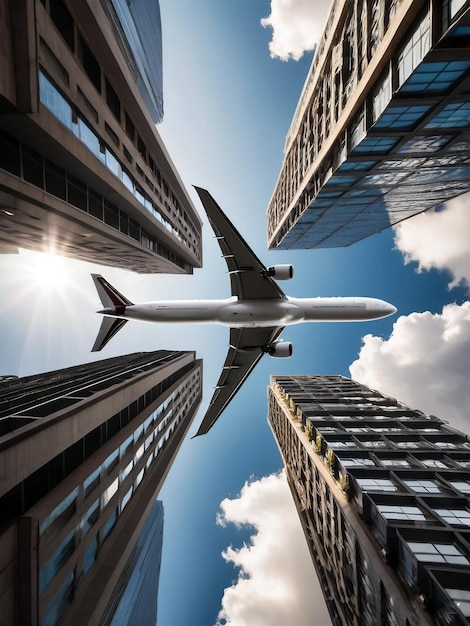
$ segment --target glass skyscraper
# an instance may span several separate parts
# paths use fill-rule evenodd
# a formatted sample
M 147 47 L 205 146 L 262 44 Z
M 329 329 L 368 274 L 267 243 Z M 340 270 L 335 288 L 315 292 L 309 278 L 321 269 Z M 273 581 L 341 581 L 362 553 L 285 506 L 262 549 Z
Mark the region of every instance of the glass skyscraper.
M 436 4 L 428 0 L 341 0 L 334 3 L 324 33 L 318 46 L 286 140 L 283 165 L 267 211 L 268 247 L 273 248 L 305 248 L 346 246 L 462 194 L 470 189 L 470 1 L 450 0 Z
M 4 43 L 0 68 L 0 253 L 25 248 L 42 252 L 52 250 L 57 254 L 145 273 L 185 274 L 202 265 L 201 220 L 155 126 L 163 114 L 162 71 L 162 39 L 158 0 L 120 1 L 23 0 L 18 3 L 6 3 L 0 15 L 0 38 Z
M 149 533 L 146 519 L 155 515 L 155 499 L 196 413 L 202 394 L 202 363 L 190 352 L 172 352 L 163 350 L 117 357 L 47 373 L 0 382 L 0 603 L 4 624 L 77 625 L 110 622 L 136 560 L 136 551 Z M 158 572 L 158 542 L 153 547 L 154 563 L 147 563 L 150 572 Z M 137 616 L 142 606 L 128 607 Z M 153 581 L 155 597 L 157 581 Z
M 290 487 L 333 624 L 345 626 L 382 626 L 465 625 L 470 617 L 470 444 L 468 436 L 449 427 L 437 417 L 414 410 L 391 398 L 342 376 L 272 376 L 269 391 L 269 422 L 283 458 Z

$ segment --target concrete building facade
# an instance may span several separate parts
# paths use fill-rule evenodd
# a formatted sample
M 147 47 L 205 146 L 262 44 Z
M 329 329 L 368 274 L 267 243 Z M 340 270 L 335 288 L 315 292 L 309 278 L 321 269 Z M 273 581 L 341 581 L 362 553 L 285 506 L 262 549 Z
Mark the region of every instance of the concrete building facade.
M 318 46 L 286 140 L 283 165 L 267 211 L 268 248 L 305 248 L 346 246 L 462 194 L 470 189 L 470 4 L 468 0 L 342 0 L 334 2 L 324 33 Z
M 161 36 L 159 5 L 157 1 L 87 0 L 76 2 L 69 0 L 0 0 L 0 251 L 9 252 L 22 248 L 45 251 L 140 272 L 190 273 L 202 263 L 201 220 L 155 127 L 163 114 Z
M 156 497 L 198 408 L 202 391 L 202 363 L 190 352 L 157 351 L 129 355 L 0 383 L 0 613 L 3 624 L 77 625 L 110 623 L 127 581 L 142 529 L 154 506 Z
M 410 408 L 365 386 L 341 376 L 272 376 L 269 391 L 269 422 L 283 458 L 290 488 L 334 626 L 382 626 L 467 625 L 470 617 L 470 444 L 466 435 L 447 426 L 442 420 Z

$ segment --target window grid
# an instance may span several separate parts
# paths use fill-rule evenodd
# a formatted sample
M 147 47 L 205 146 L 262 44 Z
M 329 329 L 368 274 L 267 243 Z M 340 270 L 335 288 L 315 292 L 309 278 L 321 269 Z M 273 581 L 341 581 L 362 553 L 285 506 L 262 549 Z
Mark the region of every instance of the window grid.
M 435 481 L 429 480 L 404 480 L 403 482 L 411 489 L 416 492 L 421 493 L 440 493 L 441 491 Z
M 360 486 L 363 491 L 385 491 L 390 492 L 397 491 L 397 487 L 391 480 L 387 479 L 356 478 L 357 482 Z
M 442 544 L 426 542 L 407 542 L 408 546 L 419 561 L 438 563 L 443 563 L 455 565 L 470 565 L 470 562 L 466 556 L 453 544 Z
M 466 509 L 434 509 L 435 513 L 444 521 L 448 524 L 453 525 L 461 525 L 470 526 L 470 511 Z
M 416 506 L 396 505 L 378 505 L 378 509 L 382 516 L 389 520 L 423 521 L 426 521 L 424 514 L 420 508 Z

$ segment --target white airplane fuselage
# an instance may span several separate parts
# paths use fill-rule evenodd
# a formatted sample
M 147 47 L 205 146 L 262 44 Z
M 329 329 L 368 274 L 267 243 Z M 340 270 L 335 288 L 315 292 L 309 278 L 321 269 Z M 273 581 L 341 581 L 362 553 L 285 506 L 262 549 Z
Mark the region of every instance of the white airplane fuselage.
M 129 305 L 119 312 L 112 309 L 103 309 L 100 313 L 114 317 L 158 323 L 178 323 L 209 324 L 214 323 L 234 328 L 253 327 L 267 327 L 286 326 L 305 322 L 346 321 L 361 321 L 379 319 L 395 313 L 396 307 L 380 299 L 364 297 L 296 298 L 288 297 L 284 300 L 240 300 L 233 297 L 228 299 L 214 300 L 161 301 Z

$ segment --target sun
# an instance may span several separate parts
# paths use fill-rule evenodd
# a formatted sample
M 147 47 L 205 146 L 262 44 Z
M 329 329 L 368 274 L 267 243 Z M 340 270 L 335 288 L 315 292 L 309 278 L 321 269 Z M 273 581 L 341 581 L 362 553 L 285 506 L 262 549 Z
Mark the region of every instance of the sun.
M 56 254 L 54 250 L 49 250 L 48 252 L 28 254 L 29 259 L 28 272 L 32 285 L 46 291 L 50 291 L 59 290 L 65 287 L 70 281 L 70 275 L 66 258 Z

